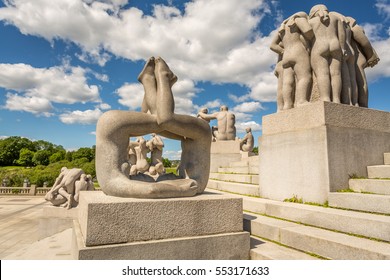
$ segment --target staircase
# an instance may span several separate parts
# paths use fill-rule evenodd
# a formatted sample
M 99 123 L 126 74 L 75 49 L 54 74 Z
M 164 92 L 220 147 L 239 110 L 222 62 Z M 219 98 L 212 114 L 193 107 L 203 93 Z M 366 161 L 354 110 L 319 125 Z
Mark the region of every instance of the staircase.
M 368 179 L 349 179 L 349 189 L 353 192 L 347 192 L 329 193 L 329 206 L 368 212 L 380 213 L 390 215 L 390 153 L 384 153 L 384 165 L 367 166 Z
M 228 192 L 230 195 L 243 198 L 244 218 L 244 230 L 251 232 L 251 259 L 276 259 L 280 260 L 297 259 L 301 260 L 318 259 L 340 259 L 349 260 L 358 259 L 369 260 L 390 259 L 390 194 L 390 180 L 377 179 L 378 173 L 373 174 L 369 171 L 369 179 L 356 179 L 350 180 L 350 189 L 357 192 L 329 193 L 329 205 L 312 205 L 297 203 L 275 201 L 259 197 L 260 191 L 257 172 L 259 157 L 251 157 L 238 162 L 228 163 L 227 167 L 219 168 L 217 173 L 211 173 L 208 188 L 223 192 Z M 381 166 L 382 170 L 387 168 L 388 172 L 378 178 L 384 177 L 390 178 L 390 154 L 385 154 L 385 167 Z

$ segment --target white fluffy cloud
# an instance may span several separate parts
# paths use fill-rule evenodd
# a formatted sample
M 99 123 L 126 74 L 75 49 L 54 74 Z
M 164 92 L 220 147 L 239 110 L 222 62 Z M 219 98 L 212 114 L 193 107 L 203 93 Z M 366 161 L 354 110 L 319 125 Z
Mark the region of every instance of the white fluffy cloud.
M 209 81 L 217 83 L 232 82 L 247 86 L 250 90 L 252 99 L 270 101 L 269 88 L 275 89 L 263 75 L 270 72 L 269 66 L 274 62 L 275 58 L 269 51 L 269 38 L 254 32 L 265 13 L 270 11 L 264 0 L 196 0 L 186 3 L 183 12 L 173 6 L 154 5 L 151 15 L 147 15 L 142 11 L 134 7 L 124 8 L 125 0 L 94 1 L 90 0 L 38 0 L 34 1 L 14 0 L 6 2 L 6 7 L 0 9 L 0 19 L 19 28 L 22 33 L 40 36 L 48 40 L 62 39 L 74 42 L 80 46 L 82 51 L 78 58 L 85 60 L 92 60 L 102 65 L 110 58 L 109 54 L 134 60 L 145 59 L 153 55 L 160 55 L 166 59 L 176 74 L 182 79 L 190 79 L 196 81 Z M 178 100 L 178 108 L 186 108 L 191 104 Z
M 262 109 L 263 109 L 260 103 L 261 102 L 245 102 L 236 106 L 232 109 L 234 112 L 251 113 L 256 112 Z
M 6 96 L 7 98 L 6 103 L 4 107 L 5 108 L 12 111 L 23 111 L 32 113 L 36 115 L 42 115 L 48 117 L 52 115 L 50 112 L 53 108 L 52 104 L 47 99 L 38 97 L 18 96 L 20 95 L 8 93 Z
M 182 151 L 181 150 L 179 151 L 173 151 L 169 150 L 165 151 L 164 149 L 163 153 L 163 157 L 166 158 L 170 159 L 171 160 L 179 160 L 181 159 L 181 155 Z
M 96 123 L 98 119 L 103 113 L 100 109 L 96 108 L 97 109 L 82 111 L 78 110 L 61 114 L 59 117 L 62 122 L 66 124 L 77 124 L 75 123 L 82 124 L 92 124 Z
M 261 131 L 262 130 L 262 126 L 254 121 L 247 121 L 249 122 L 244 122 L 236 123 L 236 126 L 237 132 L 245 132 L 245 129 L 248 127 L 250 127 L 252 131 L 253 132 L 257 131 Z
M 127 107 L 131 110 L 135 110 L 141 107 L 144 94 L 144 90 L 142 85 L 140 84 L 131 84 L 127 83 L 115 91 L 118 94 L 119 98 L 118 102 L 122 105 L 126 106 Z
M 388 0 L 377 0 L 375 5 L 378 10 L 379 13 L 382 14 L 388 19 L 390 18 L 390 1 Z
M 10 110 L 26 111 L 36 114 L 49 115 L 53 108 L 52 103 L 74 104 L 79 102 L 83 103 L 90 102 L 100 102 L 99 91 L 97 85 L 88 85 L 86 76 L 85 75 L 86 71 L 82 68 L 78 67 L 60 66 L 48 68 L 35 68 L 30 65 L 24 64 L 0 64 L 0 87 L 16 92 L 18 94 L 8 93 L 6 103 L 4 107 Z

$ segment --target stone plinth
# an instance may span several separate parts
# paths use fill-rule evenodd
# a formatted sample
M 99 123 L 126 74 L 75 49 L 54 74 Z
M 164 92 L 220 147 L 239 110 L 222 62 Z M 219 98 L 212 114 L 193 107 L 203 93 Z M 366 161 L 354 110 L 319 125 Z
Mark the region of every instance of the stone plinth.
M 249 234 L 243 231 L 242 208 L 242 200 L 228 195 L 207 192 L 198 196 L 186 198 L 158 199 L 143 199 L 123 198 L 108 196 L 101 192 L 85 192 L 80 195 L 79 212 L 79 220 L 75 221 L 74 230 L 73 255 L 78 259 L 245 259 L 249 258 Z
M 210 169 L 210 172 L 218 172 L 218 168 L 221 167 L 227 166 L 229 162 L 241 161 L 240 142 L 235 140 L 230 141 L 220 141 L 212 142 L 211 145 Z
M 347 188 L 349 175 L 367 176 L 367 166 L 381 163 L 383 159 L 383 153 L 390 150 L 390 113 L 386 112 L 326 102 L 316 102 L 303 107 L 296 108 L 263 117 L 263 135 L 259 138 L 260 164 L 260 176 L 259 180 L 262 197 L 278 200 L 283 200 L 295 196 L 309 202 L 324 203 L 327 199 L 328 193 Z

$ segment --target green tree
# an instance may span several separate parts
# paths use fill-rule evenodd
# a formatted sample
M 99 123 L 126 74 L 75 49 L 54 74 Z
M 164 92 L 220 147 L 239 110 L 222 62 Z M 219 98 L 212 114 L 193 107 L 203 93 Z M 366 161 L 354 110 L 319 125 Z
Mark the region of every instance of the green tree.
M 65 150 L 60 150 L 60 151 L 53 153 L 49 158 L 49 162 L 52 163 L 58 162 L 64 160 L 65 158 Z
M 69 161 L 70 163 L 73 159 L 73 152 L 67 151 L 65 155 L 65 160 Z
M 15 162 L 19 165 L 24 166 L 32 166 L 33 164 L 33 162 L 34 152 L 30 150 L 27 148 L 22 148 L 20 151 L 19 155 L 19 159 Z
M 258 148 L 256 145 L 253 149 L 253 154 L 254 152 L 257 156 L 258 154 Z
M 49 157 L 50 159 L 51 153 L 49 151 L 45 150 L 40 150 L 35 153 L 33 158 L 32 160 L 35 165 L 48 165 L 50 162 Z
M 172 163 L 169 159 L 165 158 L 162 158 L 164 167 L 172 167 Z
M 20 151 L 22 148 L 26 148 L 32 151 L 36 151 L 32 141 L 26 138 L 15 136 L 13 136 L 0 140 L 0 166 L 7 166 L 15 164 L 17 164 L 17 160 L 19 159 L 20 155 Z
M 89 160 L 87 161 L 92 161 L 94 159 L 95 155 L 94 150 L 92 148 L 82 147 L 83 148 L 79 148 L 77 151 L 73 152 L 72 156 L 72 160 L 84 158 L 86 158 Z

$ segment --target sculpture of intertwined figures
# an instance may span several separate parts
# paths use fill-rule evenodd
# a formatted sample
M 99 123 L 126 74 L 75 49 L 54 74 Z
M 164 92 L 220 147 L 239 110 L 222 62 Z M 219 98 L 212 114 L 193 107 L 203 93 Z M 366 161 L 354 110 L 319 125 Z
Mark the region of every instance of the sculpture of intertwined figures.
M 149 198 L 164 198 L 193 196 L 203 192 L 208 182 L 210 165 L 211 132 L 208 123 L 201 119 L 187 115 L 176 114 L 174 110 L 175 106 L 171 88 L 178 79 L 161 57 L 156 58 L 152 57 L 146 63 L 138 78 L 144 88 L 144 97 L 141 112 L 112 110 L 105 113 L 99 118 L 96 131 L 96 168 L 97 178 L 103 192 L 108 195 L 122 197 Z M 168 138 L 181 141 L 182 152 L 178 175 L 168 174 L 162 174 L 156 178 L 139 172 L 133 176 L 129 176 L 130 172 L 128 147 L 130 137 L 138 137 L 140 152 L 147 147 L 147 141 L 140 136 L 155 133 Z M 148 167 L 138 166 L 146 171 Z
M 379 62 L 379 58 L 364 32 L 363 28 L 357 24 L 356 20 L 333 11 L 329 12 L 325 5 L 320 4 L 313 6 L 308 16 L 305 12 L 298 12 L 283 21 L 274 38 L 270 47 L 278 56 L 278 61 L 275 68 L 275 74 L 278 78 L 277 101 L 278 111 L 284 110 L 307 104 L 312 98 L 312 94 L 318 90 L 319 100 L 363 107 L 368 107 L 368 92 L 367 81 L 364 70 L 368 66 L 373 67 Z
M 79 200 L 80 191 L 90 191 L 95 190 L 91 175 L 86 175 L 82 169 L 76 168 L 69 169 L 65 167 L 62 167 L 59 176 L 57 177 L 53 186 L 45 196 L 45 200 L 50 201 L 53 206 L 62 206 L 68 209 L 73 208 L 78 206 Z

